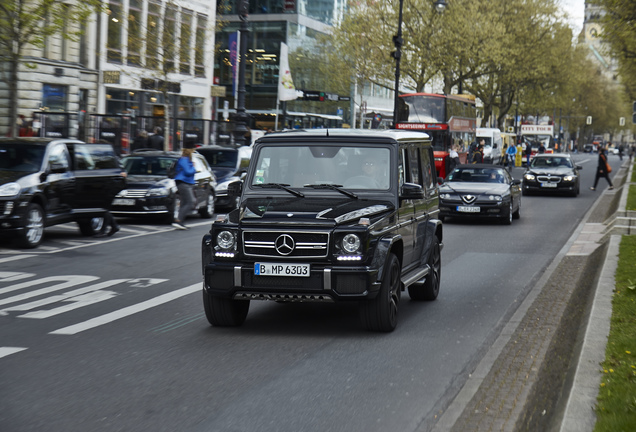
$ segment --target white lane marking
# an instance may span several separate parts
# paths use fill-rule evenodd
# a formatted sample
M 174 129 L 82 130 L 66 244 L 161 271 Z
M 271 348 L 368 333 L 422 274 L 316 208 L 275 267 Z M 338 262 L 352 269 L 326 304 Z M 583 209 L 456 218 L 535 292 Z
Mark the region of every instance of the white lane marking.
M 94 281 L 100 278 L 99 277 L 78 275 L 68 275 L 66 276 L 56 276 L 48 277 L 12 285 L 8 287 L 0 289 L 0 294 L 4 294 L 13 291 L 55 281 L 62 281 L 62 282 L 48 287 L 0 300 L 0 305 L 14 302 L 41 295 L 45 294 L 77 285 Z
M 35 274 L 18 272 L 0 272 L 0 282 L 9 282 L 27 278 L 35 276 Z
M 24 318 L 42 319 L 46 318 L 73 310 L 90 305 L 116 297 L 118 293 L 111 291 L 98 290 L 98 291 L 89 292 L 79 296 L 66 300 L 71 302 L 70 304 L 50 310 L 45 310 L 30 312 L 26 314 L 20 315 L 17 317 Z
M 0 264 L 8 262 L 10 262 L 33 257 L 38 255 L 15 255 L 10 257 L 2 258 L 0 260 Z
M 87 287 L 81 288 L 61 294 L 30 302 L 8 307 L 0 310 L 0 315 L 6 315 L 6 312 L 11 311 L 23 311 L 35 309 L 35 308 L 67 300 L 75 301 L 77 296 L 104 289 L 114 285 L 129 281 L 129 279 L 118 279 L 97 283 Z M 47 316 L 42 316 L 41 318 L 57 314 L 54 312 L 62 308 L 58 308 L 39 312 L 47 314 Z M 28 317 L 33 318 L 38 316 L 27 314 L 31 316 L 22 315 L 22 317 Z
M 22 351 L 26 350 L 28 348 L 20 347 L 0 347 L 0 358 Z
M 103 325 L 151 308 L 168 302 L 189 294 L 193 293 L 202 289 L 202 284 L 200 282 L 184 288 L 165 294 L 156 297 L 147 301 L 132 305 L 110 313 L 102 315 L 74 325 L 69 326 L 50 332 L 49 334 L 71 335 Z

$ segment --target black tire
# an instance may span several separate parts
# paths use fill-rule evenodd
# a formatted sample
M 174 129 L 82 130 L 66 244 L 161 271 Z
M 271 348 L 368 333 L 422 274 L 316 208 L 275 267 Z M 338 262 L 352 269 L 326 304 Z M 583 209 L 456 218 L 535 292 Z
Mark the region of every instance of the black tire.
M 513 210 L 512 197 L 511 199 L 508 210 L 506 215 L 501 216 L 501 223 L 505 225 L 510 225 L 512 224 L 513 216 Z
M 446 218 L 446 216 L 439 216 L 439 220 L 442 222 L 444 222 Z
M 394 254 L 390 254 L 383 278 L 380 290 L 376 298 L 360 303 L 360 316 L 363 324 L 369 331 L 386 332 L 391 332 L 397 327 L 398 309 L 402 287 L 401 280 L 401 266 L 399 260 Z
M 83 219 L 78 222 L 79 228 L 82 235 L 87 236 L 93 236 L 100 232 L 104 224 L 104 217 L 94 217 L 96 218 Z
M 25 229 L 20 235 L 18 241 L 21 247 L 30 249 L 38 247 L 41 243 L 43 239 L 44 227 L 44 215 L 42 207 L 35 203 L 28 204 Z
M 421 301 L 433 301 L 438 297 L 441 280 L 441 250 L 438 238 L 436 236 L 433 241 L 433 242 L 427 263 L 430 269 L 430 271 L 426 278 L 425 282 L 420 284 L 413 284 L 409 286 L 408 291 L 412 300 Z
M 170 224 L 175 220 L 178 219 L 178 215 L 180 207 L 180 199 L 178 195 L 174 195 L 172 203 L 168 209 L 168 213 L 165 215 L 164 219 L 165 223 Z
M 513 214 L 513 219 L 519 219 L 520 217 L 521 203 L 521 199 L 519 199 L 518 207 L 516 211 Z
M 205 206 L 199 209 L 199 213 L 202 218 L 211 218 L 213 215 L 215 211 L 215 199 L 214 195 L 211 191 L 208 196 L 206 201 Z
M 203 301 L 206 318 L 211 325 L 217 327 L 232 327 L 241 326 L 246 319 L 250 304 L 250 300 L 235 300 L 227 298 L 223 298 L 210 295 L 203 288 Z

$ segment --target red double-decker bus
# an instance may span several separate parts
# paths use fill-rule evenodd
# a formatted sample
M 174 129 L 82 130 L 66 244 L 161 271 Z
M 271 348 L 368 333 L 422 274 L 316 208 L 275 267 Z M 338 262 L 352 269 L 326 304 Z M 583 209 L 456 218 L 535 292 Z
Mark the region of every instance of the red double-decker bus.
M 451 145 L 456 144 L 460 158 L 460 162 L 465 163 L 469 145 L 475 139 L 476 125 L 476 110 L 474 97 L 467 95 L 452 95 L 421 93 L 399 95 L 396 129 L 402 129 L 426 132 L 431 136 L 434 149 L 435 163 L 438 176 L 445 178 L 448 174 L 449 160 L 448 156 Z

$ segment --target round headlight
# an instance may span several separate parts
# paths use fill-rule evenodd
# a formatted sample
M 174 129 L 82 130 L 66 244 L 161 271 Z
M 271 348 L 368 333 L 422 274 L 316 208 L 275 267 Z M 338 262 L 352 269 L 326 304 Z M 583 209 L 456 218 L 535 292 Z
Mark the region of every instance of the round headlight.
M 524 178 L 525 177 L 528 180 L 535 180 L 535 176 L 531 174 L 525 174 Z
M 217 236 L 217 244 L 220 248 L 225 249 L 231 249 L 234 245 L 234 235 L 229 231 L 221 231 Z
M 563 181 L 570 182 L 574 180 L 574 176 L 565 176 Z
M 360 239 L 357 235 L 353 234 L 348 234 L 343 237 L 342 243 L 342 247 L 345 252 L 349 253 L 353 253 L 358 251 L 360 247 L 361 243 Z

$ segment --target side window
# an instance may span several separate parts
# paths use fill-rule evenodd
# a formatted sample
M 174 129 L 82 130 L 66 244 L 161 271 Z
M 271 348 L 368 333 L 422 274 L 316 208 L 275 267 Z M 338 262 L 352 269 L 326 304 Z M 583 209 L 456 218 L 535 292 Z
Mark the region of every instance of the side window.
M 83 170 L 93 170 L 118 168 L 119 164 L 111 145 L 95 144 L 75 144 L 75 150 L 74 152 L 76 169 Z
M 421 176 L 421 171 L 419 161 L 418 148 L 414 145 L 410 145 L 409 148 L 410 170 L 410 174 L 411 182 L 417 184 L 422 185 Z
M 421 157 L 420 161 L 423 173 L 423 188 L 430 189 L 435 187 L 436 180 L 434 174 L 435 173 L 434 160 L 432 153 L 432 150 L 429 146 L 428 148 L 424 147 L 418 149 Z
M 48 161 L 49 167 L 53 164 L 60 165 L 66 169 L 69 169 L 70 166 L 68 153 L 65 145 L 59 144 L 54 146 L 51 150 L 49 154 Z
M 399 161 L 398 165 L 399 175 L 399 184 L 400 186 L 407 182 L 410 182 L 410 173 L 408 155 L 406 147 L 401 147 L 399 151 Z

